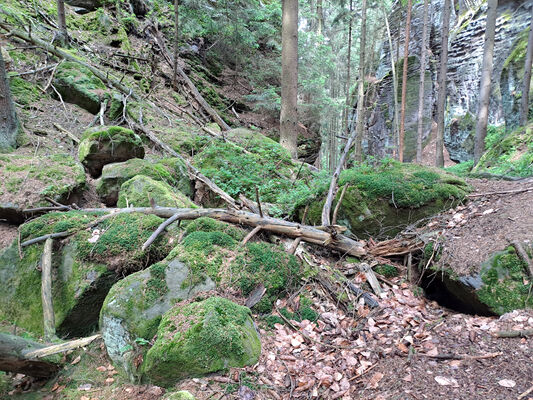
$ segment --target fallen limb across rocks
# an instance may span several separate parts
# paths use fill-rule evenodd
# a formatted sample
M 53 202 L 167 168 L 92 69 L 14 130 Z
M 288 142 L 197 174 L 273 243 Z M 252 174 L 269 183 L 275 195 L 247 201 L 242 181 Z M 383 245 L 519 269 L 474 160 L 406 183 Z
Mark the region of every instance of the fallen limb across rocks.
M 172 218 L 172 222 L 182 220 L 192 220 L 202 217 L 208 217 L 225 222 L 253 227 L 261 227 L 261 230 L 294 238 L 300 238 L 306 242 L 324 246 L 330 249 L 338 251 L 344 254 L 359 257 L 367 254 L 363 243 L 349 238 L 335 231 L 329 232 L 310 226 L 271 217 L 261 216 L 253 213 L 240 210 L 215 209 L 185 209 L 161 207 L 149 208 L 89 208 L 80 210 L 88 213 L 101 212 L 112 214 L 125 213 L 136 213 L 153 214 L 163 218 Z M 157 229 L 142 247 L 147 248 L 164 229 Z M 45 241 L 50 235 L 40 236 L 39 241 Z M 56 237 L 60 234 L 66 236 L 69 232 L 53 233 Z M 161 225 L 169 226 L 168 220 Z M 36 243 L 36 239 L 32 239 L 32 244 Z

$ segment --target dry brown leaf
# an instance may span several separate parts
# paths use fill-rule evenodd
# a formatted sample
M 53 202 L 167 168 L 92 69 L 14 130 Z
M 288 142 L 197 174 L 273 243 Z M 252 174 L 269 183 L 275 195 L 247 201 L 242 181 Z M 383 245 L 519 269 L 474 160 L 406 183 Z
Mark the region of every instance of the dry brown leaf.
M 96 368 L 99 372 L 106 372 L 107 370 L 108 369 L 104 366 L 100 366 Z
M 437 376 L 433 379 L 440 385 L 444 386 L 448 386 L 459 387 L 458 382 L 453 378 L 451 377 Z
M 81 361 L 81 355 L 78 355 L 71 363 L 71 365 L 75 365 Z
M 384 376 L 382 373 L 378 372 L 377 372 L 373 374 L 368 383 L 368 386 L 373 389 L 376 389 L 378 386 L 380 381 Z

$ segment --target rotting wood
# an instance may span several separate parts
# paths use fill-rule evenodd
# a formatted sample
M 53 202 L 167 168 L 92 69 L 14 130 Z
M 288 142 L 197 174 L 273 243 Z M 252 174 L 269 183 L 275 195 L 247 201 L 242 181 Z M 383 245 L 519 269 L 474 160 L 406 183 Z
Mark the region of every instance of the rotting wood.
M 50 356 L 56 354 L 62 353 L 81 347 L 87 346 L 95 340 L 101 338 L 101 334 L 97 334 L 92 336 L 73 340 L 63 343 L 49 346 L 31 351 L 25 354 L 26 357 L 31 358 L 41 358 Z
M 488 196 L 504 194 L 516 194 L 526 192 L 533 191 L 533 187 L 528 187 L 528 188 L 513 190 L 500 191 L 484 193 L 475 194 L 471 194 L 466 197 L 472 198 Z
M 531 279 L 533 279 L 533 259 L 532 261 L 523 247 L 518 241 L 514 240 L 510 241 L 511 245 L 516 249 L 517 254 L 521 260 L 525 263 L 526 267 L 526 271 L 527 271 Z
M 50 341 L 55 337 L 55 316 L 53 308 L 52 291 L 52 279 L 51 275 L 52 265 L 52 253 L 53 239 L 48 237 L 45 242 L 42 258 L 41 292 L 43 313 L 43 328 L 45 340 Z
M 383 291 L 375 274 L 370 265 L 364 262 L 360 262 L 362 263 L 357 264 L 359 270 L 364 274 L 367 279 L 368 284 L 369 283 L 375 294 L 379 296 Z
M 35 351 L 43 349 L 45 345 L 33 341 L 9 334 L 0 333 L 0 370 L 15 373 L 20 373 L 39 378 L 48 378 L 54 375 L 59 371 L 60 367 L 58 363 L 48 360 L 42 360 L 30 355 Z
M 533 329 L 526 329 L 524 330 L 519 330 L 499 331 L 495 333 L 496 336 L 502 338 L 513 338 L 520 337 L 522 338 L 533 335 Z

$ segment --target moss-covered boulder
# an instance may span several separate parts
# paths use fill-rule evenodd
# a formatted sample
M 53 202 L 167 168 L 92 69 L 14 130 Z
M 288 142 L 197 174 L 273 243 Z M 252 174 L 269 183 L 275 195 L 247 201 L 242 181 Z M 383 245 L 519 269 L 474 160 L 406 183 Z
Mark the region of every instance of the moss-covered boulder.
M 219 297 L 212 297 L 202 301 L 184 305 L 180 303 L 171 309 L 164 315 L 157 332 L 157 340 L 147 353 L 142 366 L 143 373 L 151 381 L 162 386 L 171 386 L 178 380 L 189 377 L 200 376 L 232 367 L 241 367 L 254 364 L 258 361 L 261 353 L 261 342 L 251 317 L 251 313 L 249 309 Z
M 160 224 L 163 220 L 154 216 L 135 214 L 121 214 L 105 220 L 88 230 L 87 226 L 103 216 L 99 213 L 84 213 L 76 210 L 64 213 L 50 213 L 20 226 L 21 242 L 46 234 L 67 231 L 74 233 L 64 242 L 55 241 L 53 255 L 53 299 L 57 331 L 61 336 L 80 335 L 86 334 L 96 327 L 100 308 L 111 285 L 121 276 L 143 268 L 152 263 L 163 259 L 170 250 L 170 234 L 163 235 L 146 251 L 141 250 L 142 244 Z M 43 249 L 42 242 L 22 248 L 23 259 L 19 258 L 18 241 L 16 241 L 0 255 L 0 279 L 6 284 L 0 285 L 0 319 L 6 319 L 27 330 L 38 334 L 42 333 L 41 275 L 38 269 Z
M 86 177 L 82 165 L 69 155 L 65 154 L 59 154 L 48 156 L 33 157 L 24 155 L 6 154 L 0 156 L 0 220 L 5 219 L 14 223 L 21 223 L 24 219 L 19 209 L 50 205 L 45 199 L 47 197 L 67 205 L 78 201 L 86 184 Z
M 473 266 L 469 275 L 458 275 L 454 270 L 452 265 L 442 265 L 438 261 L 429 272 L 424 273 L 422 283 L 429 297 L 441 302 L 441 304 L 450 306 L 461 311 L 479 315 L 501 315 L 517 309 L 533 308 L 533 299 L 531 295 L 532 283 L 525 263 L 518 255 L 515 248 L 511 246 L 500 251 L 496 251 L 488 256 L 486 260 L 479 265 Z M 521 245 L 529 255 L 533 255 L 533 246 L 530 241 Z
M 139 377 L 137 369 L 133 361 L 138 355 L 146 351 L 145 341 L 150 341 L 156 333 L 163 314 L 167 311 L 176 303 L 193 297 L 199 293 L 216 288 L 214 282 L 207 277 L 203 280 L 192 285 L 186 283 L 191 279 L 189 268 L 177 259 L 161 261 L 153 265 L 147 269 L 133 274 L 118 282 L 113 286 L 105 301 L 100 314 L 100 327 L 108 354 L 118 368 L 124 371 L 133 382 Z
M 107 89 L 104 83 L 87 68 L 75 62 L 62 62 L 58 67 L 55 74 L 54 85 L 64 101 L 75 104 L 93 114 L 97 114 L 100 109 L 100 104 L 107 95 Z
M 410 164 L 402 164 L 391 160 L 387 160 L 378 166 L 363 165 L 343 171 L 339 180 L 339 189 L 333 207 L 339 200 L 344 187 L 349 184 L 339 209 L 337 223 L 346 226 L 350 232 L 360 238 L 365 238 L 370 236 L 383 238 L 393 236 L 411 223 L 450 208 L 464 199 L 469 189 L 465 181 L 439 169 Z M 310 204 L 308 215 L 309 224 L 321 225 L 321 212 L 325 199 L 325 191 L 320 200 Z M 299 214 L 304 214 L 302 208 Z
M 138 207 L 147 207 L 154 206 L 184 208 L 195 208 L 196 206 L 189 198 L 179 191 L 172 188 L 168 183 L 155 180 L 149 177 L 142 175 L 138 175 L 127 181 L 121 185 L 119 197 L 117 205 L 122 208 L 131 206 Z
M 206 276 L 212 279 L 221 288 L 230 288 L 243 296 L 247 296 L 260 284 L 264 285 L 266 292 L 260 302 L 254 306 L 254 311 L 261 312 L 267 312 L 271 311 L 273 303 L 284 293 L 297 286 L 302 275 L 302 267 L 298 259 L 292 255 L 288 255 L 282 247 L 262 242 L 258 243 L 250 242 L 243 246 L 238 245 L 243 237 L 243 232 L 230 225 L 207 218 L 200 218 L 189 224 L 186 228 L 186 235 L 179 245 L 174 248 L 171 255 L 186 264 L 191 270 L 190 279 L 185 284 L 191 286 L 204 280 Z
M 104 203 L 109 206 L 113 206 L 117 203 L 121 185 L 125 182 L 138 175 L 143 175 L 152 178 L 153 180 L 165 182 L 189 197 L 192 197 L 192 185 L 187 173 L 186 167 L 184 162 L 177 158 L 172 158 L 160 160 L 156 162 L 138 158 L 134 158 L 124 162 L 108 164 L 103 167 L 102 174 L 100 178 L 96 181 L 96 191 Z
M 97 177 L 101 175 L 103 167 L 107 164 L 125 161 L 134 158 L 143 158 L 145 153 L 141 138 L 132 131 L 132 130 L 116 126 L 109 127 L 98 127 L 87 130 L 83 135 L 78 150 L 78 156 L 80 161 L 92 176 Z
M 512 132 L 496 140 L 496 141 L 481 158 L 479 162 L 472 171 L 474 173 L 487 173 L 510 176 L 525 177 L 533 175 L 533 122 L 531 122 L 525 127 L 519 127 Z

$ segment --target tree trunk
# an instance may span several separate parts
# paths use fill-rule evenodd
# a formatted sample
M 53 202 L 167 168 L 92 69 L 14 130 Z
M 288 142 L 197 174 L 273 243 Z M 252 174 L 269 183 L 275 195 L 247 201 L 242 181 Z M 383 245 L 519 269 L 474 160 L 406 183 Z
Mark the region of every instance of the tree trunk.
M 423 114 L 424 110 L 425 84 L 426 63 L 427 53 L 428 26 L 429 3 L 428 0 L 424 0 L 424 8 L 422 40 L 420 62 L 419 96 L 418 115 L 417 139 L 416 162 L 420 164 L 422 159 L 422 145 L 424 122 Z
M 282 9 L 282 66 L 281 89 L 280 139 L 280 143 L 284 148 L 288 150 L 293 158 L 297 159 L 297 124 L 298 120 L 297 107 L 298 64 L 298 0 L 283 0 Z
M 43 312 L 43 327 L 45 340 L 50 341 L 55 337 L 55 316 L 53 308 L 52 287 L 52 253 L 53 239 L 49 238 L 45 242 L 41 266 L 42 264 L 41 292 Z
M 403 66 L 402 88 L 401 105 L 400 129 L 399 134 L 399 147 L 398 151 L 399 155 L 399 161 L 403 162 L 404 145 L 405 127 L 406 102 L 407 88 L 408 59 L 409 52 L 410 30 L 411 20 L 412 4 L 412 0 L 408 0 L 407 11 L 407 15 L 405 31 L 404 53 Z
M 317 34 L 321 35 L 323 34 L 324 26 L 323 2 L 323 0 L 317 0 L 317 10 L 316 8 L 317 16 Z
M 349 127 L 348 123 L 349 117 L 350 99 L 351 73 L 351 51 L 352 43 L 353 9 L 353 0 L 350 0 L 349 10 L 350 10 L 349 18 L 348 37 L 348 42 L 347 67 L 346 90 L 346 97 L 344 119 L 344 130 L 347 136 L 349 133 Z
M 15 147 L 17 143 L 18 121 L 16 116 L 15 107 L 11 97 L 10 88 L 5 65 L 2 55 L 0 45 L 0 150 L 8 150 Z
M 65 7 L 64 0 L 57 0 L 58 22 L 59 31 L 58 33 L 59 41 L 62 45 L 66 45 L 68 42 L 68 36 L 66 22 Z
M 529 106 L 529 93 L 530 89 L 531 73 L 533 58 L 533 18 L 532 16 L 529 33 L 527 50 L 524 69 L 524 79 L 522 87 L 522 97 L 520 115 L 520 124 L 524 126 L 528 122 Z
M 0 370 L 8 372 L 19 373 L 35 377 L 46 378 L 53 376 L 60 368 L 58 364 L 45 360 L 41 360 L 34 357 L 27 356 L 28 353 L 46 347 L 39 343 L 8 334 L 0 333 Z
M 398 92 L 398 79 L 396 71 L 395 59 L 393 54 L 394 50 L 393 49 L 392 36 L 390 31 L 390 27 L 386 10 L 383 7 L 382 10 L 384 17 L 387 33 L 390 51 L 391 65 L 393 81 L 394 112 L 394 122 L 393 141 L 395 145 L 398 143 L 399 131 L 399 115 Z
M 445 0 L 442 21 L 442 37 L 441 50 L 440 65 L 438 79 L 437 119 L 436 157 L 436 166 L 440 167 L 444 167 L 444 136 L 445 108 L 447 88 L 446 89 L 447 81 L 446 77 L 447 73 L 448 51 L 448 40 L 450 24 L 451 0 Z
M 178 67 L 179 45 L 179 0 L 174 0 L 174 18 L 175 22 L 174 39 L 173 70 L 173 75 L 172 80 L 175 91 L 177 88 L 177 71 Z
M 366 36 L 366 10 L 367 0 L 362 0 L 361 21 L 361 28 L 359 60 L 359 73 L 358 90 L 357 113 L 356 129 L 355 152 L 355 158 L 356 162 L 362 162 L 362 143 L 363 139 L 365 111 L 364 106 L 364 92 L 365 70 L 364 66 L 365 62 Z
M 487 18 L 486 22 L 484 51 L 480 87 L 480 94 L 478 104 L 477 120 L 474 151 L 474 166 L 478 163 L 485 150 L 485 139 L 487 131 L 488 117 L 490 101 L 491 82 L 493 67 L 494 44 L 495 38 L 495 29 L 497 13 L 498 0 L 488 0 Z

